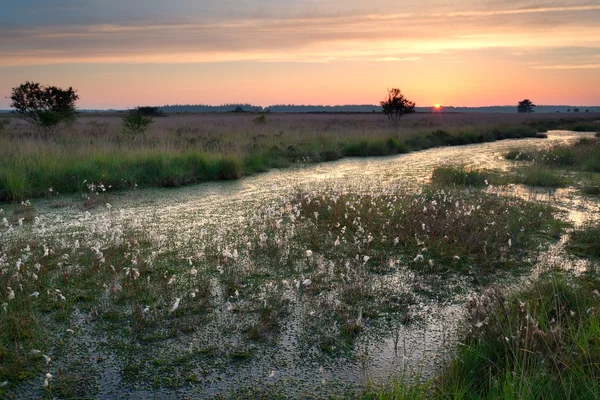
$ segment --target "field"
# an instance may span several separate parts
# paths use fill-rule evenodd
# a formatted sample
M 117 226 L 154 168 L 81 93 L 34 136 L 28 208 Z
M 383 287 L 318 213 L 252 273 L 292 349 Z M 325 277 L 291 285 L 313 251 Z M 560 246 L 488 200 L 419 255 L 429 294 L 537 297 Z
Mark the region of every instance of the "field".
M 427 398 L 599 398 L 600 294 L 598 232 L 598 115 L 590 114 L 587 121 L 561 120 L 565 115 L 439 114 L 406 116 L 395 130 L 379 115 L 267 115 L 264 123 L 254 115 L 222 115 L 175 115 L 157 119 L 145 137 L 133 139 L 122 136 L 119 115 L 80 117 L 71 128 L 41 138 L 12 118 L 0 139 L 4 200 L 20 200 L 0 206 L 0 394 L 9 398 Z M 352 156 L 392 155 L 425 148 L 433 149 L 391 157 L 342 160 L 327 166 L 310 164 Z M 247 176 L 238 182 L 214 183 L 164 190 L 142 186 L 172 186 Z M 581 133 L 537 135 L 551 127 L 571 128 Z M 248 177 L 271 167 L 304 166 Z M 464 143 L 472 146 L 431 148 Z M 525 137 L 518 141 L 493 141 Z
M 392 128 L 382 114 L 326 115 L 267 115 L 263 121 L 258 115 L 242 114 L 174 115 L 156 119 L 145 136 L 133 138 L 123 133 L 120 114 L 80 116 L 71 127 L 58 128 L 53 132 L 39 133 L 13 116 L 3 118 L 9 121 L 0 132 L 0 158 L 2 162 L 0 173 L 0 200 L 8 201 L 47 196 L 50 189 L 55 193 L 81 193 L 87 191 L 90 182 L 103 183 L 106 187 L 123 188 L 136 185 L 170 187 L 207 181 L 234 179 L 275 168 L 333 160 L 349 156 L 372 156 L 391 155 L 438 146 L 477 143 L 509 138 L 532 137 L 553 127 L 575 127 L 578 120 L 593 121 L 598 115 L 585 113 L 579 116 L 552 114 L 527 115 L 517 114 L 416 114 L 405 116 L 399 128 Z

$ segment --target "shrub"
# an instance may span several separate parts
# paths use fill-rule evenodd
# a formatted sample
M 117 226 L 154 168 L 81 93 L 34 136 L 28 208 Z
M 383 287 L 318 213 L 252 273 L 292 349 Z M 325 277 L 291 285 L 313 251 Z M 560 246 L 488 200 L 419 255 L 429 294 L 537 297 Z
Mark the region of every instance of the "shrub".
M 130 135 L 134 137 L 134 139 L 141 134 L 145 134 L 148 128 L 153 122 L 152 117 L 145 116 L 141 114 L 138 110 L 132 110 L 123 117 L 122 124 L 124 133 Z
M 267 123 L 267 119 L 265 114 L 263 114 L 253 119 L 254 123 L 259 124 L 265 124 Z

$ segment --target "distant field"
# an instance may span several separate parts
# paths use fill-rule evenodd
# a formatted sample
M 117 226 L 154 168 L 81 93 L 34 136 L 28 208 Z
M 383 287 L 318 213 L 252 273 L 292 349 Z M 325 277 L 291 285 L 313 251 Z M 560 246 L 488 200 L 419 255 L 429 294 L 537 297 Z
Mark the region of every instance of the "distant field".
M 107 114 L 80 115 L 71 126 L 40 137 L 30 126 L 11 115 L 1 117 L 5 122 L 0 135 L 0 158 L 2 162 L 0 173 L 0 200 L 18 200 L 42 196 L 50 189 L 61 193 L 86 192 L 88 184 L 102 182 L 113 187 L 128 187 L 135 184 L 157 186 L 175 186 L 211 180 L 233 179 L 275 168 L 287 167 L 296 163 L 310 163 L 335 160 L 346 156 L 376 156 L 396 154 L 438 146 L 466 144 L 510 138 L 529 137 L 553 128 L 574 128 L 578 121 L 587 121 L 590 130 L 597 127 L 600 113 L 568 114 L 414 114 L 403 117 L 398 128 L 391 127 L 382 114 L 265 114 L 267 120 L 260 120 L 258 114 L 176 114 L 156 119 L 145 136 L 134 140 L 123 133 L 121 127 L 122 114 Z

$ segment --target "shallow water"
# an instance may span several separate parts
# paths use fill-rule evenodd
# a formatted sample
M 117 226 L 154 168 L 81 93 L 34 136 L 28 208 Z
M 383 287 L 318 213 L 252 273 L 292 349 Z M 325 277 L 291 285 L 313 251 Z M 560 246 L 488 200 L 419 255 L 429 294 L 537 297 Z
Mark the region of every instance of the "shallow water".
M 140 218 L 145 227 L 160 230 L 176 228 L 179 233 L 209 225 L 226 227 L 241 221 L 252 210 L 270 204 L 279 204 L 281 200 L 302 189 L 318 191 L 332 186 L 348 192 L 390 191 L 396 188 L 417 189 L 429 181 L 434 168 L 442 164 L 461 164 L 472 168 L 505 170 L 514 166 L 514 162 L 504 160 L 503 155 L 507 150 L 516 148 L 529 149 L 545 148 L 549 146 L 573 141 L 591 134 L 562 131 L 551 131 L 546 139 L 529 139 L 509 140 L 463 146 L 441 147 L 397 156 L 364 158 L 350 158 L 327 163 L 276 170 L 232 182 L 213 182 L 173 189 L 144 188 L 113 194 L 101 199 L 112 204 L 109 210 L 101 200 L 100 206 L 92 210 L 92 219 L 86 218 L 87 224 L 108 214 L 119 213 L 124 219 Z M 61 219 L 61 224 L 53 223 L 54 229 L 81 225 L 81 211 L 81 200 L 69 198 L 36 201 L 37 215 L 48 221 L 55 221 L 57 217 Z M 541 192 L 540 198 L 549 192 Z
M 317 192 L 331 188 L 347 192 L 390 192 L 399 189 L 416 191 L 429 181 L 433 169 L 441 164 L 462 164 L 468 167 L 507 170 L 515 163 L 504 160 L 503 155 L 507 150 L 516 148 L 535 149 L 572 141 L 588 134 L 560 131 L 549 132 L 548 139 L 524 139 L 455 147 L 436 148 L 404 155 L 378 158 L 346 159 L 329 163 L 278 170 L 232 182 L 209 183 L 175 189 L 144 189 L 99 195 L 98 207 L 85 211 L 79 198 L 58 198 L 35 201 L 35 208 L 39 223 L 46 226 L 46 235 L 82 233 L 109 220 L 116 224 L 135 224 L 138 228 L 152 233 L 153 238 L 159 242 L 167 233 L 175 242 L 190 243 L 201 228 L 234 230 L 259 208 L 281 204 L 300 189 Z M 82 340 L 81 354 L 102 359 L 102 363 L 95 367 L 99 397 L 145 398 L 154 392 L 159 398 L 207 397 L 236 388 L 260 384 L 280 384 L 292 397 L 300 397 L 307 393 L 319 396 L 343 393 L 345 385 L 361 387 L 369 380 L 382 383 L 399 371 L 416 371 L 430 377 L 456 339 L 456 325 L 461 315 L 461 302 L 474 291 L 458 282 L 461 289 L 450 300 L 440 303 L 434 300 L 418 302 L 411 310 L 418 321 L 414 324 L 393 326 L 387 331 L 379 327 L 366 327 L 356 341 L 349 355 L 325 357 L 303 349 L 298 340 L 300 317 L 288 319 L 275 341 L 259 348 L 250 360 L 207 372 L 201 365 L 196 369 L 203 380 L 198 384 L 172 390 L 132 386 L 122 381 L 118 371 L 123 368 L 121 361 L 97 344 L 99 340 L 85 316 L 74 318 L 74 323 L 88 340 Z M 582 223 L 599 210 L 597 201 L 580 196 L 572 190 L 536 191 L 513 185 L 501 189 L 489 188 L 485 190 L 503 195 L 515 195 L 537 202 L 548 202 L 568 212 L 568 219 L 577 224 Z M 163 357 L 177 356 L 208 346 L 219 332 L 218 320 L 214 320 L 192 338 L 166 340 L 153 354 Z M 559 244 L 544 256 L 556 263 L 565 263 Z M 398 280 L 397 288 L 415 283 L 401 273 L 391 278 Z M 240 339 L 232 336 L 231 344 Z M 231 317 L 224 310 L 223 318 Z M 35 391 L 32 386 L 23 390 Z

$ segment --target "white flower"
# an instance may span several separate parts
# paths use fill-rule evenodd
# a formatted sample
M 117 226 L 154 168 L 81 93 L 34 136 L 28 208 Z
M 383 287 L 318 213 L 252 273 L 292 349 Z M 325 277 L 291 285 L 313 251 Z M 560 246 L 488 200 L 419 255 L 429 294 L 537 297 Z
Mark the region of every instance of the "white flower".
M 275 375 L 275 371 L 271 371 L 269 375 L 270 378 L 273 378 Z
M 173 313 L 174 312 L 178 309 L 180 302 L 181 298 L 176 298 L 174 303 L 170 310 L 169 309 L 169 313 Z
M 305 286 L 310 286 L 312 282 L 310 278 L 309 280 L 308 278 L 306 279 L 301 283 Z
M 509 247 L 512 247 L 512 241 L 509 237 L 508 243 Z
M 14 299 L 15 297 L 15 295 L 13 289 L 11 287 L 7 287 L 8 293 L 8 299 L 9 301 Z
M 66 333 L 72 334 L 75 332 L 71 329 L 66 329 Z
M 413 261 L 416 262 L 421 262 L 425 259 L 424 258 L 422 254 L 418 254 L 414 259 Z
M 47 363 L 48 365 L 51 362 L 51 358 L 45 354 L 43 354 L 43 356 L 45 360 Z
M 192 268 L 189 273 L 191 274 L 189 275 L 196 276 L 198 271 L 193 267 Z
M 369 261 L 370 257 L 366 255 L 363 257 L 363 260 L 365 263 Z
M 34 355 L 41 354 L 41 351 L 36 349 L 32 349 L 30 352 L 30 354 Z
M 45 375 L 45 379 L 43 384 L 44 388 L 47 388 L 49 385 L 49 381 L 52 380 L 53 376 L 52 374 L 48 373 L 46 374 Z
M 313 252 L 310 250 L 306 250 L 305 254 L 307 258 L 309 258 L 313 256 Z
M 36 299 L 39 295 L 39 292 L 35 291 L 31 293 L 30 296 L 31 297 L 35 297 Z

